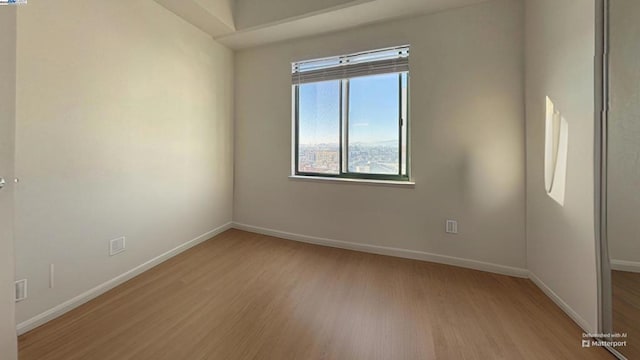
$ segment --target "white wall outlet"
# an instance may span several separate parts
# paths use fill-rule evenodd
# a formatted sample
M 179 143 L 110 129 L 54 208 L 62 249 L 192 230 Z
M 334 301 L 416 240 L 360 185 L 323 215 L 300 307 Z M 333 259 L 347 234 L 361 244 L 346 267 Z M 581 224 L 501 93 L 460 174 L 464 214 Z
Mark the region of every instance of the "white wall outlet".
M 113 256 L 122 252 L 125 251 L 126 244 L 125 241 L 125 237 L 119 237 L 121 238 L 114 239 L 110 241 L 109 252 L 109 256 Z
M 445 232 L 451 234 L 458 234 L 458 222 L 455 220 L 446 220 Z
M 15 282 L 15 302 L 19 302 L 27 299 L 27 279 L 23 279 Z

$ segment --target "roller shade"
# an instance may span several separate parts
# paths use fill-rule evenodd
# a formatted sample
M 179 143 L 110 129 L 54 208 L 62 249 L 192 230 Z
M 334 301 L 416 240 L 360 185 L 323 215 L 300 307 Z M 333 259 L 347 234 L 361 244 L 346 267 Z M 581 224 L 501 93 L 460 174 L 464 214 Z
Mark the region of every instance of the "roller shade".
M 296 84 L 335 80 L 364 76 L 393 73 L 409 72 L 409 46 L 402 46 L 346 55 L 292 63 L 292 83 Z

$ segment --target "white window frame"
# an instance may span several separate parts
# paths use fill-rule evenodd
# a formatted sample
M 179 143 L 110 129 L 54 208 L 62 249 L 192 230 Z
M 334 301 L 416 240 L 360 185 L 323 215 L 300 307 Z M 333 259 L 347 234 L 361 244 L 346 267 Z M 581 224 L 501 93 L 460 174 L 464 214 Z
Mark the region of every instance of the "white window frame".
M 409 46 L 405 45 L 339 56 L 296 62 L 292 63 L 293 135 L 292 168 L 294 177 L 313 177 L 355 179 L 396 182 L 410 182 L 410 162 L 409 91 L 410 84 L 409 67 Z M 398 118 L 399 148 L 398 174 L 385 174 L 352 172 L 348 171 L 348 131 L 349 79 L 357 77 L 379 75 L 383 74 L 398 74 L 399 88 L 399 114 Z M 340 118 L 339 173 L 305 172 L 299 170 L 299 85 L 339 79 L 340 83 Z M 406 92 L 403 93 L 403 81 L 406 81 Z

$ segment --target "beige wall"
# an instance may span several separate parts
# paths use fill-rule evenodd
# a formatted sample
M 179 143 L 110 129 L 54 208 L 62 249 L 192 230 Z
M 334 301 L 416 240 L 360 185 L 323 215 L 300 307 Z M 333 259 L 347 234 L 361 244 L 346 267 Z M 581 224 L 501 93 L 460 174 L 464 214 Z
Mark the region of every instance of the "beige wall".
M 215 15 L 218 18 L 225 24 L 234 29 L 234 20 L 233 16 L 234 4 L 236 0 L 195 0 L 195 2 L 199 4 L 206 10 L 210 13 Z
M 235 207 L 234 222 L 310 236 L 426 252 L 525 269 L 524 202 L 523 11 L 521 1 L 500 0 L 466 8 L 360 28 L 329 35 L 293 41 L 237 52 L 236 57 Z M 290 61 L 349 53 L 407 43 L 411 44 L 411 116 L 412 170 L 416 184 L 415 188 L 408 188 L 296 181 L 287 179 L 291 172 L 291 102 Z M 444 235 L 444 223 L 447 218 L 459 219 L 461 233 L 456 236 Z
M 29 299 L 17 305 L 18 322 L 24 321 L 176 247 L 232 220 L 233 150 L 232 100 L 233 92 L 233 53 L 151 0 L 118 1 L 32 0 L 18 11 L 17 159 L 16 168 L 20 181 L 17 192 L 16 227 L 17 277 L 30 279 Z M 114 257 L 108 257 L 108 240 L 127 236 L 127 251 Z M 55 288 L 49 288 L 49 264 L 56 264 Z
M 527 138 L 527 265 L 534 278 L 586 330 L 595 331 L 597 327 L 597 287 L 594 218 L 594 91 L 595 1 L 555 0 L 526 0 L 526 100 L 527 118 L 526 122 Z M 558 204 L 546 194 L 544 182 L 544 146 L 545 96 L 549 96 L 569 124 L 569 138 L 568 163 L 564 206 Z
M 264 26 L 270 23 L 282 21 L 286 19 L 324 10 L 335 7 L 366 2 L 372 0 L 325 0 L 321 1 L 313 0 L 272 0 L 267 2 L 263 0 L 235 0 L 235 24 L 238 29 L 243 29 L 260 26 Z
M 636 271 L 640 271 L 640 223 L 637 218 L 640 213 L 640 192 L 637 187 L 640 182 L 640 73 L 638 63 L 640 55 L 640 25 L 637 18 L 640 13 L 640 3 L 636 0 L 615 0 L 610 5 L 610 91 L 608 189 L 608 237 L 610 257 L 617 261 L 631 262 Z
M 14 142 L 15 112 L 15 101 L 16 29 L 16 12 L 14 7 L 0 6 L 0 177 L 4 177 L 8 182 L 4 189 L 0 190 L 0 357 L 4 360 L 12 360 L 17 359 L 17 351 L 15 321 L 14 288 L 14 275 L 15 271 L 14 260 L 13 215 L 13 186 L 12 182 L 13 174 Z

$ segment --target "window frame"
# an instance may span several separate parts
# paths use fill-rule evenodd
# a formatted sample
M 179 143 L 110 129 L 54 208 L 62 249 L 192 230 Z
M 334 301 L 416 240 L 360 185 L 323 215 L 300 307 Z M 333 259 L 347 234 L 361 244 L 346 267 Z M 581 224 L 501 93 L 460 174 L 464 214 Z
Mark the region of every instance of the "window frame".
M 388 72 L 398 76 L 398 136 L 399 149 L 398 158 L 398 174 L 383 174 L 348 172 L 349 150 L 349 110 L 350 78 L 339 79 L 340 83 L 339 100 L 340 111 L 339 122 L 339 147 L 338 151 L 339 161 L 338 174 L 330 173 L 304 172 L 299 170 L 300 151 L 299 137 L 300 123 L 299 125 L 300 105 L 300 84 L 292 84 L 294 101 L 294 152 L 294 162 L 293 175 L 314 178 L 335 178 L 405 182 L 411 182 L 410 151 L 410 80 L 409 70 L 404 72 Z M 406 96 L 403 96 L 403 75 L 406 76 Z M 311 85 L 322 81 L 306 83 Z M 403 142 L 403 132 L 407 133 Z M 406 174 L 403 174 L 403 166 L 406 170 Z M 403 147 L 405 151 L 403 162 Z M 406 115 L 402 114 L 406 109 Z

